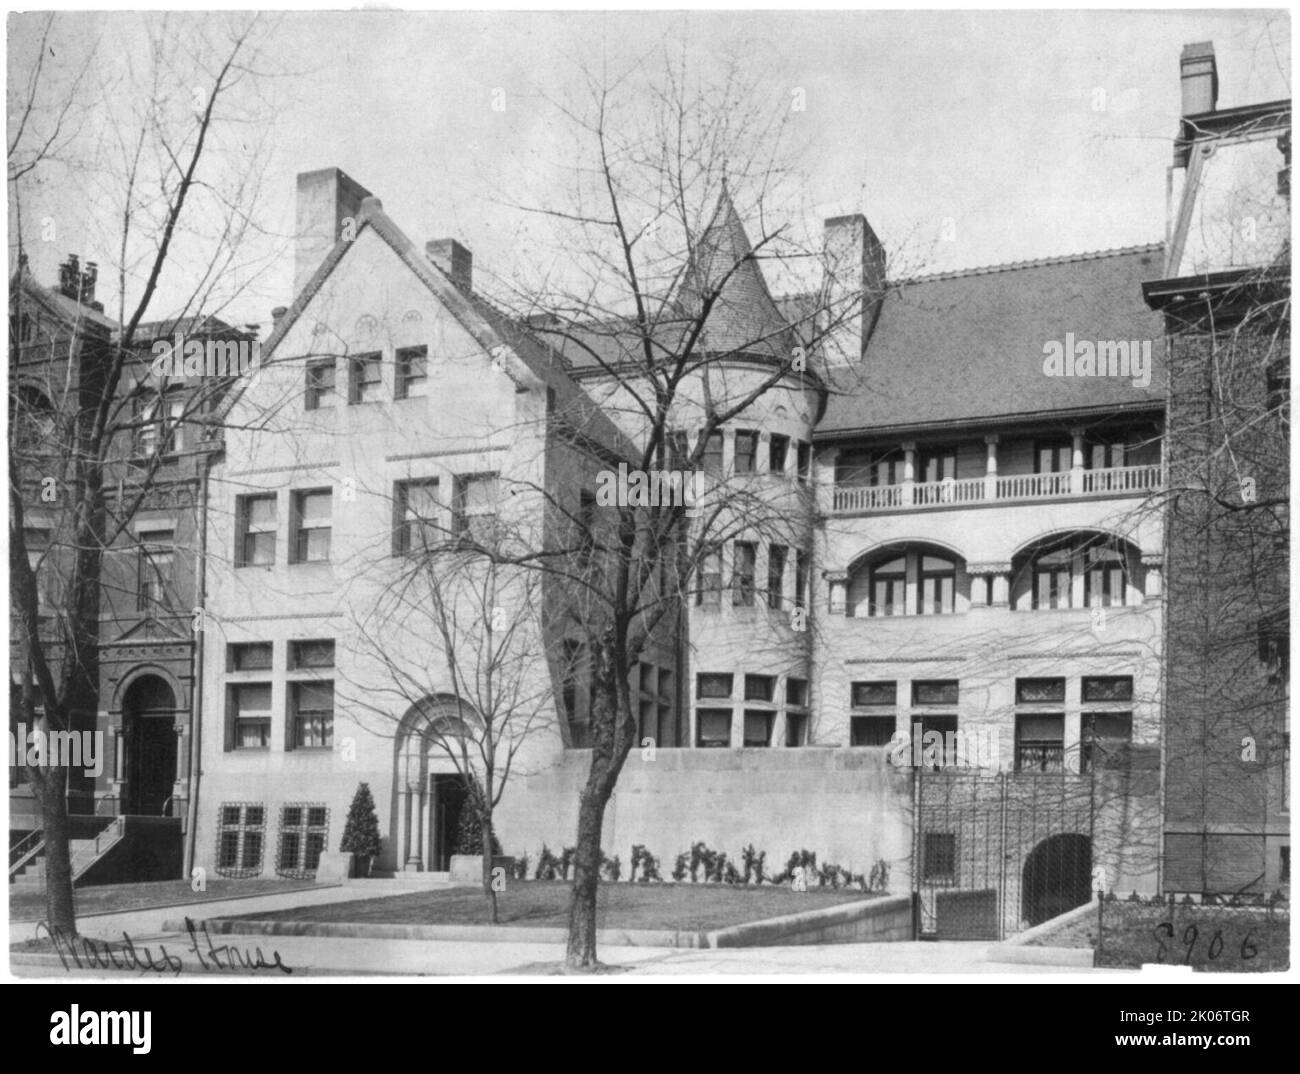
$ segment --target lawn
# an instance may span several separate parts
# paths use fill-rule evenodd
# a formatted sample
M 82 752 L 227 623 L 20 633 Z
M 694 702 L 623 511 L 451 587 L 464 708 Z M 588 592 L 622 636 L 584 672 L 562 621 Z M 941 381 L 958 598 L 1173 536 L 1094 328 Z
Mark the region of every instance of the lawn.
M 80 887 L 74 889 L 75 908 L 78 915 L 142 909 L 180 904 L 195 904 L 248 895 L 274 894 L 315 888 L 315 884 L 279 879 L 238 879 L 211 878 L 206 881 L 206 890 L 194 892 L 189 881 L 181 880 Z M 17 891 L 11 887 L 9 901 L 10 919 L 14 921 L 38 921 L 45 917 L 45 895 L 43 890 Z
M 814 890 L 798 894 L 785 886 L 739 887 L 710 884 L 616 884 L 602 884 L 598 891 L 598 928 L 706 931 L 875 897 L 856 891 Z M 489 923 L 484 894 L 478 889 L 458 888 L 448 890 L 420 892 L 239 916 L 257 920 L 422 925 L 483 925 Z M 566 927 L 571 884 L 555 881 L 516 882 L 498 896 L 501 926 Z

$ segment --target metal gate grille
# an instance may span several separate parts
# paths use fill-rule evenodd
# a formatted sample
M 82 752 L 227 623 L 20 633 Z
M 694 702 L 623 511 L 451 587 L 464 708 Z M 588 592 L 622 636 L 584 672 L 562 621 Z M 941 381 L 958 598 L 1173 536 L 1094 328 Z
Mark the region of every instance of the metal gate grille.
M 1060 774 L 1035 775 L 1011 773 L 977 774 L 917 770 L 913 871 L 921 936 L 938 939 L 999 940 L 1090 900 L 1094 814 L 1092 780 Z

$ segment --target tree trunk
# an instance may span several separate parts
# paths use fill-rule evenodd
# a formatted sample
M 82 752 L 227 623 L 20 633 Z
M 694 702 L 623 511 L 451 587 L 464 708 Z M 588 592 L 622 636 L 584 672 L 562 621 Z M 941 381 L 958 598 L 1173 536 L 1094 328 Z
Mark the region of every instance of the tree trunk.
M 479 813 L 482 853 L 482 878 L 483 888 L 488 901 L 491 924 L 499 924 L 499 915 L 497 894 L 493 886 L 492 816 L 490 812 L 482 811 Z
M 613 783 L 608 777 L 609 761 L 599 767 L 594 755 L 592 768 L 580 800 L 578 833 L 575 857 L 575 873 L 571 897 L 566 963 L 569 968 L 583 970 L 593 969 L 598 965 L 596 941 L 597 921 L 597 899 L 604 812 Z
M 67 769 L 63 767 L 51 767 L 45 769 L 34 783 L 40 801 L 43 819 L 45 844 L 44 877 L 46 896 L 46 922 L 52 933 L 70 936 L 76 934 L 76 921 L 71 872 L 68 817 L 66 803 Z

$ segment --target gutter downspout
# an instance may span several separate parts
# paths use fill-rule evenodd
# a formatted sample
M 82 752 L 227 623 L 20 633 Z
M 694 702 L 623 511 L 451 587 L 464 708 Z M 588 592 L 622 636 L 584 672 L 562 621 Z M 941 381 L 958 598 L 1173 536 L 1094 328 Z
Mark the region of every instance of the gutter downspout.
M 191 728 L 189 768 L 189 798 L 187 812 L 183 867 L 183 878 L 189 880 L 192 876 L 195 852 L 199 789 L 201 770 L 201 722 L 204 664 L 204 631 L 199 629 L 192 652 Z M 198 557 L 195 570 L 195 613 L 203 617 L 206 601 L 206 563 L 208 480 L 212 453 L 204 452 L 200 466 L 199 483 L 199 526 Z M 205 628 L 206 624 L 200 617 L 198 625 Z

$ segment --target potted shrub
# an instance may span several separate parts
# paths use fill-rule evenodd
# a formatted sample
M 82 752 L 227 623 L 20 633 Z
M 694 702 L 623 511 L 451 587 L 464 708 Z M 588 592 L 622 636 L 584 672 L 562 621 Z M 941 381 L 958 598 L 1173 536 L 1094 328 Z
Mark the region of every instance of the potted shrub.
M 381 845 L 378 820 L 371 791 L 367 783 L 361 782 L 351 804 L 340 844 L 340 851 L 354 854 L 355 876 L 368 877 L 374 859 L 380 853 Z

